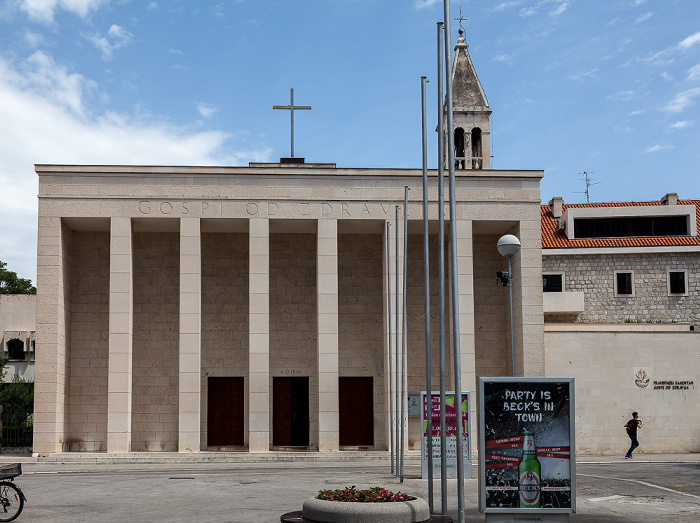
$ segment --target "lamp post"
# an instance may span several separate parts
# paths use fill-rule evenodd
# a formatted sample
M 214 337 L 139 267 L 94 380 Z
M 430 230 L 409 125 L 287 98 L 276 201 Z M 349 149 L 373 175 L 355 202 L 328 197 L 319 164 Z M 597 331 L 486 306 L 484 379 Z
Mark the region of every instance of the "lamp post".
M 509 287 L 509 301 L 510 323 L 511 366 L 512 376 L 515 377 L 514 357 L 513 310 L 512 283 L 512 267 L 511 260 L 514 255 L 518 253 L 521 247 L 519 239 L 513 235 L 507 234 L 498 239 L 497 248 L 500 254 L 508 259 L 508 271 L 504 276 L 502 272 L 496 273 L 501 284 Z

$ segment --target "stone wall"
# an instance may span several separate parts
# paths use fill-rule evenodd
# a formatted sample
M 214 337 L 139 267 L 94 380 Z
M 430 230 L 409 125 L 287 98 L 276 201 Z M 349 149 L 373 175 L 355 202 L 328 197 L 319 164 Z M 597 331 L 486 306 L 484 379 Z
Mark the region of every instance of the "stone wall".
M 70 451 L 106 451 L 107 431 L 107 393 L 109 350 L 109 259 L 110 237 L 108 232 L 72 232 L 72 278 L 71 321 L 69 349 L 70 384 L 68 398 L 68 421 L 64 443 Z
M 201 449 L 207 448 L 207 425 L 208 377 L 244 377 L 244 409 L 248 412 L 248 286 L 248 235 L 237 233 L 204 234 L 202 236 L 202 344 L 201 405 Z M 248 415 L 244 422 L 245 445 L 248 445 Z
M 576 448 L 578 452 L 592 454 L 613 454 L 623 456 L 631 443 L 622 426 L 631 418 L 631 411 L 638 411 L 645 425 L 639 432 L 640 446 L 636 453 L 700 452 L 700 389 L 698 369 L 700 365 L 700 333 L 690 330 L 688 326 L 674 325 L 550 325 L 545 326 L 546 360 L 546 375 L 554 377 L 575 377 Z M 654 381 L 673 382 L 669 387 L 656 385 Z
M 386 409 L 384 398 L 384 385 L 383 381 L 384 369 L 380 368 L 383 357 L 383 259 L 384 246 L 381 235 L 365 234 L 345 234 L 338 237 L 339 323 L 339 349 L 338 353 L 339 377 L 372 377 L 374 392 L 374 434 L 375 448 L 384 450 L 385 432 L 384 428 Z
M 495 249 L 500 235 L 477 235 L 474 239 L 474 288 L 476 363 L 476 373 L 478 377 L 501 376 L 510 376 L 509 301 L 509 289 L 497 283 L 496 271 L 507 271 L 507 260 Z
M 179 234 L 167 232 L 142 233 L 134 233 L 134 272 L 133 371 L 132 422 L 132 451 L 178 451 L 179 334 Z
M 575 323 L 697 323 L 700 319 L 700 300 L 698 296 L 698 275 L 700 271 L 700 257 L 695 253 L 655 253 L 651 254 L 629 254 L 611 255 L 605 254 L 565 256 L 543 256 L 543 272 L 565 271 L 565 292 L 580 291 L 585 292 L 585 311 L 576 317 Z M 667 269 L 687 269 L 687 296 L 669 296 L 667 290 Z M 614 271 L 634 271 L 634 296 L 615 296 Z M 572 321 L 571 317 L 563 318 L 548 315 L 548 321 Z
M 309 377 L 309 394 L 310 448 L 318 448 L 318 396 L 317 329 L 316 234 L 288 234 L 270 233 L 270 392 L 275 377 Z M 272 440 L 273 393 L 270 393 L 270 439 Z

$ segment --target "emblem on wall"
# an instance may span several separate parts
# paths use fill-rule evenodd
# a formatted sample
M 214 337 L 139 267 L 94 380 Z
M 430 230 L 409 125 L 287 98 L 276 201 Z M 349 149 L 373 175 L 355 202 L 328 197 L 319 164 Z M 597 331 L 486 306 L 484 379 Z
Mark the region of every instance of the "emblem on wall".
M 643 388 L 647 387 L 650 383 L 650 379 L 649 375 L 645 369 L 640 369 L 635 376 L 635 383 L 638 387 Z

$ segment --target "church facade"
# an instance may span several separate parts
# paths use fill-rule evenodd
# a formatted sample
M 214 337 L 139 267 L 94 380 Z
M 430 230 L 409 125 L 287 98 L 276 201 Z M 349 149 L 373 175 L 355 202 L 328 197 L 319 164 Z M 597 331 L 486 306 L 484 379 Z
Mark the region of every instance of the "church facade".
M 404 299 L 394 282 L 403 280 L 403 240 L 407 240 L 406 305 L 407 370 L 405 388 L 409 395 L 425 389 L 425 312 L 424 305 L 422 171 L 411 169 L 357 169 L 318 164 L 280 162 L 242 167 L 185 167 L 39 165 L 39 216 L 36 378 L 34 453 L 238 450 L 257 452 L 291 449 L 330 450 L 389 449 L 389 396 L 395 394 L 396 368 L 390 380 L 389 342 L 396 337 L 395 306 Z M 494 278 L 508 263 L 496 250 L 498 238 L 507 233 L 519 236 L 523 249 L 513 259 L 515 375 L 540 377 L 545 371 L 541 282 L 540 171 L 491 170 L 489 160 L 489 108 L 460 35 L 453 69 L 454 89 L 456 238 L 458 257 L 458 285 L 462 389 L 475 391 L 477 376 L 511 375 L 508 292 Z M 433 384 L 439 383 L 438 338 L 438 176 L 429 171 L 431 337 Z M 419 445 L 419 420 L 410 416 L 405 440 L 412 449 Z M 453 379 L 448 282 L 447 388 Z M 410 188 L 407 209 L 403 208 L 405 186 Z

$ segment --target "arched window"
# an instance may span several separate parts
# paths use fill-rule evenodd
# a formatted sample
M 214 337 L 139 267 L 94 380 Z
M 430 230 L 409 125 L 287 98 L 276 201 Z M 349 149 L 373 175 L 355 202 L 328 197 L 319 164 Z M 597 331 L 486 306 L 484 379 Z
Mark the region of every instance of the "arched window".
M 7 345 L 8 355 L 9 359 L 14 360 L 25 360 L 24 345 L 23 341 L 16 339 L 12 340 L 8 341 Z
M 482 132 L 480 128 L 473 128 L 471 134 L 471 145 L 472 167 L 474 169 L 483 169 L 482 144 Z
M 456 128 L 454 134 L 454 153 L 455 169 L 466 169 L 465 133 L 462 128 Z

